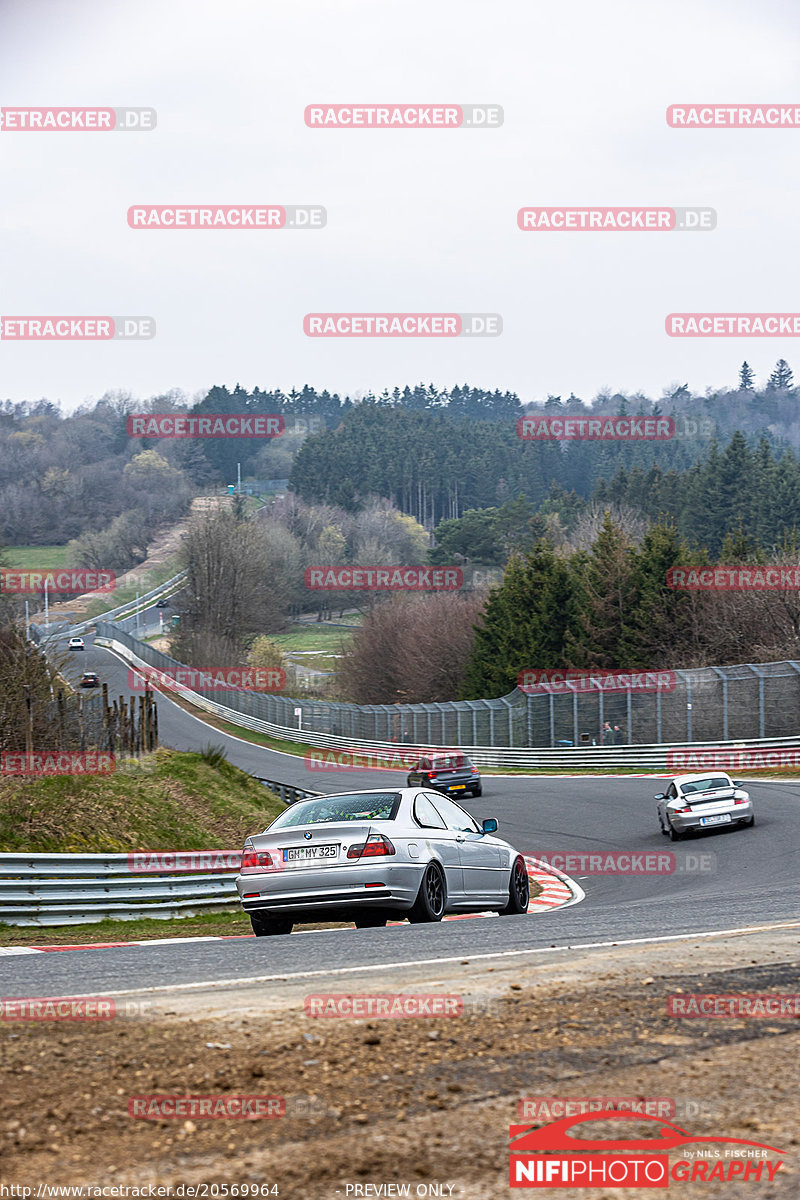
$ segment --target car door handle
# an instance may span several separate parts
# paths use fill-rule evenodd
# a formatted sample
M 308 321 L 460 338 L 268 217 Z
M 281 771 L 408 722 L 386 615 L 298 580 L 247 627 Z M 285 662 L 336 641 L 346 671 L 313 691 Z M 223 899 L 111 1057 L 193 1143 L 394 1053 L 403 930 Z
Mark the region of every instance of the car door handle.
M 463 836 L 457 835 L 455 840 L 460 843 L 466 842 L 466 838 Z

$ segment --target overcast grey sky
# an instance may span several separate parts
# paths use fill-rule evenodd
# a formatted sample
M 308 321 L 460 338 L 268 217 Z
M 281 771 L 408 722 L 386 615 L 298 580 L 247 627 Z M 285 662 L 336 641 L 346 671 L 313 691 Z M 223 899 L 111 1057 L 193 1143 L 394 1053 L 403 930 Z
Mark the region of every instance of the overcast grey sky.
M 0 133 L 0 314 L 149 314 L 159 329 L 153 341 L 96 345 L 0 342 L 0 398 L 60 400 L 67 408 L 116 388 L 144 398 L 177 387 L 192 395 L 216 383 L 363 391 L 419 381 L 515 389 L 527 401 L 552 392 L 590 397 L 603 387 L 658 395 L 670 383 L 687 381 L 694 390 L 733 382 L 744 357 L 763 379 L 781 355 L 800 371 L 796 338 L 671 340 L 663 326 L 669 311 L 800 311 L 795 280 L 800 129 L 683 131 L 667 127 L 664 109 L 677 102 L 800 102 L 797 5 L 791 0 L 575 0 L 567 5 L 525 0 L 292 0 L 0 0 L 0 105 L 152 105 L 159 125 L 153 133 Z M 719 225 L 712 233 L 521 233 L 515 223 L 520 206 L 557 205 L 711 205 Z M 303 315 L 327 310 L 500 312 L 506 328 L 493 339 L 310 339 L 303 334 Z M 316 102 L 497 102 L 506 116 L 495 130 L 315 130 L 304 126 L 304 107 Z M 131 230 L 125 219 L 130 204 L 324 204 L 329 222 L 323 231 Z

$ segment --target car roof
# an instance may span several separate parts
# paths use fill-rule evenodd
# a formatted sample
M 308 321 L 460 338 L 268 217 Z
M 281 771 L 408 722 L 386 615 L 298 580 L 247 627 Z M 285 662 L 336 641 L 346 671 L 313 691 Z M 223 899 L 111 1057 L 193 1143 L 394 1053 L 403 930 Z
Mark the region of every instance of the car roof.
M 398 793 L 409 796 L 419 792 L 431 790 L 418 786 L 397 786 L 389 784 L 382 788 L 363 789 L 356 787 L 345 791 L 334 793 L 323 793 L 304 797 L 304 800 L 327 800 L 342 796 L 363 795 L 382 795 L 388 792 Z
M 704 773 L 678 776 L 673 778 L 671 782 L 678 785 L 688 782 L 694 782 L 715 777 L 723 777 L 731 780 L 730 776 L 726 771 L 710 769 Z

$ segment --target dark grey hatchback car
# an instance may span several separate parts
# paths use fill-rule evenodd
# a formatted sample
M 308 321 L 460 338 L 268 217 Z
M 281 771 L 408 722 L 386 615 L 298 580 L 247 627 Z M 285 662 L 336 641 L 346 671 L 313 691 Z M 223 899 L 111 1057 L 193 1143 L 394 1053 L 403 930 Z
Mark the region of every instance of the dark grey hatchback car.
M 482 788 L 480 776 L 467 756 L 459 753 L 449 754 L 430 754 L 420 758 L 408 774 L 407 783 L 408 787 L 422 786 L 431 788 L 444 794 L 481 796 Z

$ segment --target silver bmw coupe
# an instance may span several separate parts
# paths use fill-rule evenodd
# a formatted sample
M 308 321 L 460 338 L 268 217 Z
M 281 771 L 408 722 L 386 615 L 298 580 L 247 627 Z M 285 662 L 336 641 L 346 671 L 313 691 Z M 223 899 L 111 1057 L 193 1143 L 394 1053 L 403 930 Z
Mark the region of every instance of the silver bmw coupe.
M 480 823 L 450 798 L 416 786 L 320 796 L 292 804 L 262 833 L 247 838 L 236 883 L 241 902 L 257 936 L 289 933 L 296 922 L 353 920 L 358 928 L 382 926 L 390 919 L 418 922 L 439 922 L 446 913 L 495 911 L 504 915 L 526 913 L 529 902 L 529 882 L 525 859 L 512 845 L 494 836 L 498 822 L 491 818 Z

